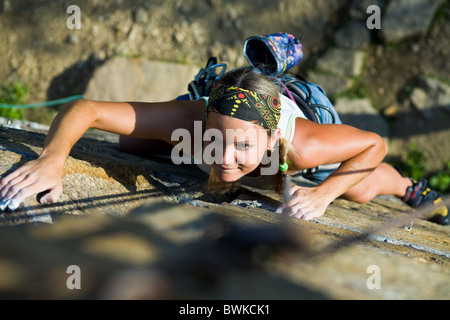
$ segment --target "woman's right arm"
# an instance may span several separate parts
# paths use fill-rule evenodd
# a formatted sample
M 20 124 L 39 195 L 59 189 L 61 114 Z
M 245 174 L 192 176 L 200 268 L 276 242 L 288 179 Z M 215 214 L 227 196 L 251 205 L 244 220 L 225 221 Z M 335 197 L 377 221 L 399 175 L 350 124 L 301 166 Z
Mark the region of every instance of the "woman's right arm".
M 37 159 L 27 163 L 0 181 L 0 206 L 9 205 L 10 210 L 14 210 L 28 197 L 35 194 L 39 194 L 38 199 L 41 203 L 49 203 L 57 201 L 62 192 L 62 173 L 65 161 L 74 145 L 90 127 L 114 133 L 142 138 L 165 140 L 169 142 L 172 132 L 177 128 L 185 128 L 189 130 L 189 124 L 204 115 L 204 110 L 198 106 L 198 102 L 184 101 L 175 101 L 160 103 L 138 103 L 106 102 L 83 100 L 76 100 L 65 105 L 52 122 L 41 154 Z

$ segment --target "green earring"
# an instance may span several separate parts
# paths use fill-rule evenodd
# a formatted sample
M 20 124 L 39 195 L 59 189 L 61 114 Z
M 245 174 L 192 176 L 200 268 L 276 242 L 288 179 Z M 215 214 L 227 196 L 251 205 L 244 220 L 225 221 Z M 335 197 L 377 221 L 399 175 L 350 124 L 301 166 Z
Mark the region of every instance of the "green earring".
M 282 172 L 286 172 L 288 169 L 288 165 L 285 161 L 285 163 L 280 165 L 280 169 Z

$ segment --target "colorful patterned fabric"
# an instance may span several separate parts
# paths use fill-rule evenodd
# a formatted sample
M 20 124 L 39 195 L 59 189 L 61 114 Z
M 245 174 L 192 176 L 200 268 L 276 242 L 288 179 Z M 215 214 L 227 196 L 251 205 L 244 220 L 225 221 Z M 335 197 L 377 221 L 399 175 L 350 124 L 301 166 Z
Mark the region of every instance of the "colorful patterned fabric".
M 253 123 L 267 129 L 277 129 L 280 116 L 281 104 L 279 98 L 267 95 L 262 95 L 252 91 L 232 86 L 220 85 L 215 85 L 211 92 L 208 102 L 207 111 L 211 111 Z
M 252 67 L 261 69 L 262 68 L 265 73 L 275 76 L 283 74 L 300 62 L 303 57 L 302 45 L 299 39 L 295 38 L 292 34 L 282 32 L 264 36 L 253 36 L 247 39 L 244 44 L 244 55 Z

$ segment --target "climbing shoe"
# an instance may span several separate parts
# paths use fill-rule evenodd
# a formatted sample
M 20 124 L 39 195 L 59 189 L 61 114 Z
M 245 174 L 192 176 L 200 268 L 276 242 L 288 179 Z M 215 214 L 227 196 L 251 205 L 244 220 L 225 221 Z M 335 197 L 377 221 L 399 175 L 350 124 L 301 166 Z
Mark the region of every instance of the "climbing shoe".
M 407 188 L 405 196 L 402 199 L 405 203 L 414 208 L 422 208 L 426 206 L 430 206 L 430 210 L 424 218 L 428 220 L 442 225 L 446 225 L 450 224 L 450 218 L 448 213 L 448 209 L 444 203 L 442 197 L 439 193 L 435 191 L 430 189 L 427 185 L 428 184 L 426 179 L 421 179 L 418 181 L 411 179 L 413 185 Z

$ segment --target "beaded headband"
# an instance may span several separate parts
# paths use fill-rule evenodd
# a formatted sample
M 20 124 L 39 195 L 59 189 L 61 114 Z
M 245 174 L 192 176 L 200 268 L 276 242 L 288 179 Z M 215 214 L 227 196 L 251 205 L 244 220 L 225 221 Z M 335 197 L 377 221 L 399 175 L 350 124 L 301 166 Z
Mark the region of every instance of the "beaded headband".
M 207 111 L 211 111 L 253 123 L 267 129 L 277 129 L 280 116 L 281 103 L 278 97 L 256 93 L 256 92 L 236 87 L 219 84 L 214 86 L 209 97 L 207 108 Z

